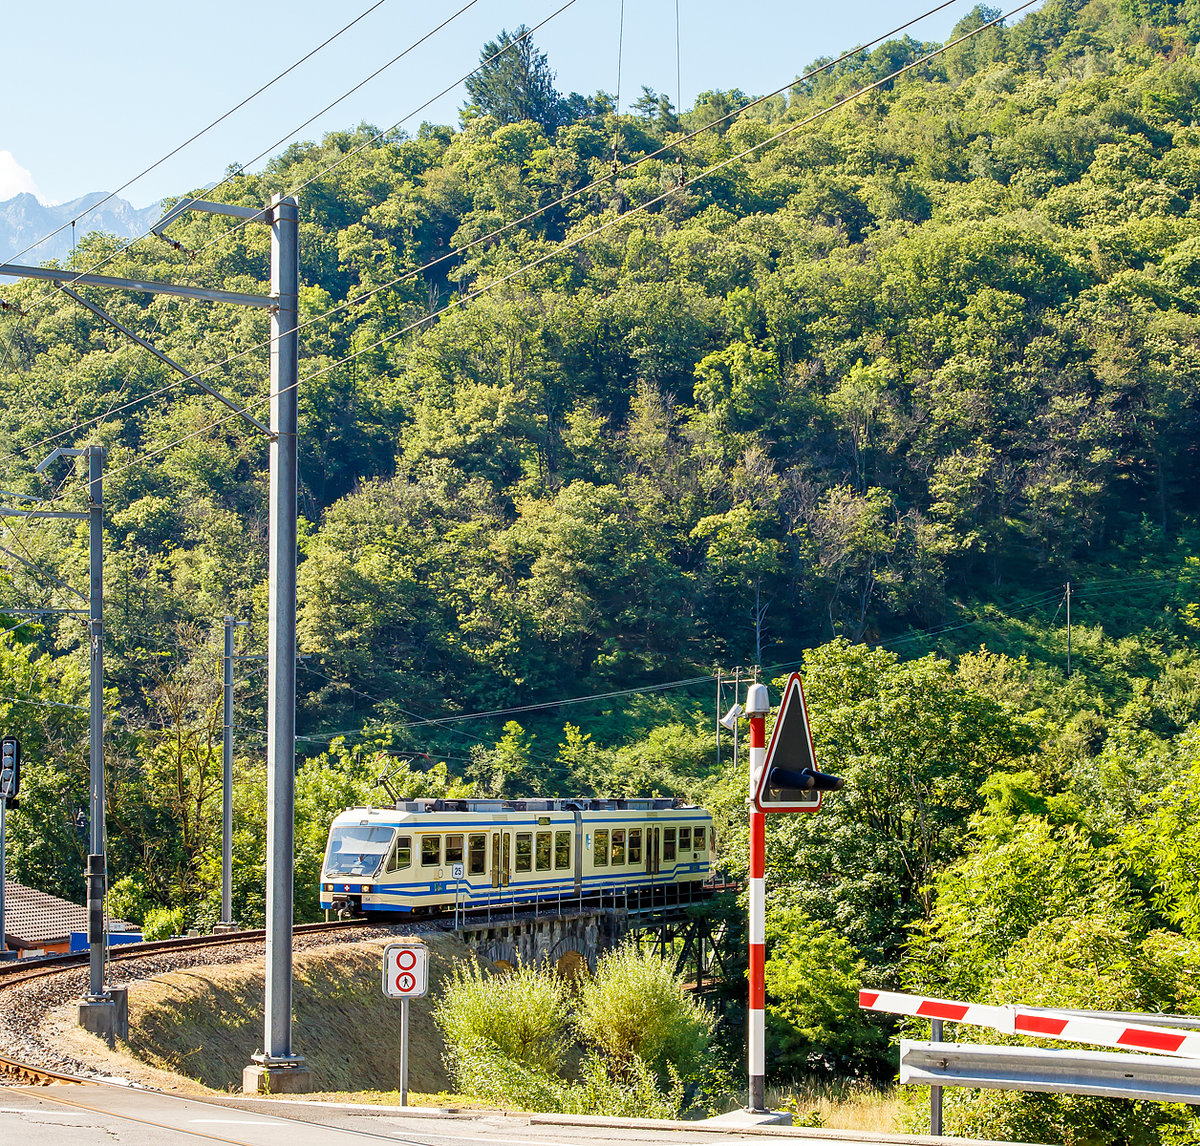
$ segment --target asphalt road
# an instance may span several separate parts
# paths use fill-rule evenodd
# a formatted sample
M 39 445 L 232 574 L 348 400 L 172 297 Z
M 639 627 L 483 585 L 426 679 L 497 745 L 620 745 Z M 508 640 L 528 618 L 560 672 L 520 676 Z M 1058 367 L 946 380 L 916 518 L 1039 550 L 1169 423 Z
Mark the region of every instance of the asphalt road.
M 563 1125 L 528 1117 L 493 1114 L 406 1115 L 390 1109 L 308 1104 L 231 1098 L 220 1103 L 182 1098 L 153 1091 L 105 1085 L 0 1088 L 0 1142 L 8 1146 L 206 1146 L 363 1146 L 370 1141 L 412 1146 L 599 1146 L 603 1143 L 666 1144 L 673 1146 L 763 1146 L 800 1141 L 812 1146 L 839 1146 L 849 1140 L 862 1144 L 915 1143 L 922 1139 L 774 1128 L 765 1133 L 718 1132 L 708 1128 L 662 1129 L 619 1123 L 615 1125 Z M 943 1145 L 963 1139 L 923 1139 Z

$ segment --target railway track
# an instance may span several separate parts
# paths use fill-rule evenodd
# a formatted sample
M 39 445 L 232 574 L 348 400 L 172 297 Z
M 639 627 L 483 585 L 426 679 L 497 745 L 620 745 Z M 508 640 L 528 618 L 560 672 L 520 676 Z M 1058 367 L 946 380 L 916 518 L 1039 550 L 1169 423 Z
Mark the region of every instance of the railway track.
M 232 932 L 124 945 L 109 949 L 108 964 L 116 968 L 135 961 L 199 951 L 217 951 L 240 945 L 264 944 L 266 935 L 265 929 L 250 929 Z M 0 1013 L 4 1010 L 4 991 L 15 987 L 62 974 L 81 971 L 88 966 L 90 954 L 86 951 L 0 964 Z M 87 1078 L 22 1060 L 0 1049 L 0 1080 L 16 1078 L 26 1083 L 46 1085 L 53 1083 L 87 1083 Z M 362 918 L 319 923 L 294 925 L 293 938 L 344 933 L 348 936 L 390 929 L 396 921 L 376 923 Z M 480 908 L 461 919 L 464 927 L 478 926 L 508 918 L 508 914 L 496 909 L 486 912 Z M 450 926 L 448 917 L 429 917 L 411 921 L 417 930 L 432 929 L 442 930 Z M 518 911 L 514 905 L 510 919 L 538 920 L 537 904 Z M 602 896 L 588 896 L 579 907 L 604 910 L 608 905 Z M 693 906 L 690 902 L 651 904 L 649 909 L 663 911 L 673 908 L 683 911 Z M 734 889 L 732 884 L 714 884 L 706 889 L 706 897 L 717 892 Z M 622 905 L 633 916 L 639 913 L 626 899 Z
M 252 929 L 213 935 L 194 936 L 118 946 L 109 950 L 108 963 L 117 965 L 149 957 L 206 949 L 221 949 L 240 944 L 265 943 L 265 929 Z M 0 963 L 0 1000 L 5 989 L 89 966 L 89 952 L 51 956 L 28 961 Z M 84 1084 L 90 1080 L 83 1077 L 56 1071 L 0 1053 L 0 1075 L 26 1084 L 47 1085 L 54 1083 Z M 373 925 L 367 920 L 355 920 L 296 925 L 292 930 L 295 937 L 341 932 L 351 933 L 373 931 Z

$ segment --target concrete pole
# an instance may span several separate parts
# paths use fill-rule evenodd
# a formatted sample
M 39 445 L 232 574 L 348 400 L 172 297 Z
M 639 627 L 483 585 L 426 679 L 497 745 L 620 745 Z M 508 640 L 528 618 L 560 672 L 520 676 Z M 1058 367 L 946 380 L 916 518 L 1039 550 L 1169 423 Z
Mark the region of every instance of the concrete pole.
M 291 1052 L 296 646 L 298 355 L 297 313 L 299 282 L 298 253 L 298 207 L 294 198 L 273 197 L 271 207 L 271 295 L 278 303 L 271 316 L 270 384 L 272 441 L 270 447 L 269 573 L 267 806 L 266 965 L 263 1068 L 298 1066 L 303 1060 Z
M 748 1109 L 753 1112 L 765 1111 L 765 814 L 750 806 L 749 889 L 749 1012 L 748 1035 Z M 752 800 L 766 759 L 765 719 L 769 706 L 766 686 L 753 683 L 747 690 L 746 709 L 750 724 L 750 790 Z
M 233 748 L 233 650 L 234 618 L 228 615 L 224 619 L 223 695 L 222 848 L 221 923 L 224 927 L 232 927 L 232 770 Z
M 103 906 L 106 882 L 105 781 L 103 746 L 104 725 L 103 704 L 103 475 L 105 447 L 91 444 L 85 451 L 89 464 L 89 558 L 90 574 L 89 597 L 90 675 L 90 842 L 88 866 L 89 956 L 89 998 L 104 997 L 105 924 Z

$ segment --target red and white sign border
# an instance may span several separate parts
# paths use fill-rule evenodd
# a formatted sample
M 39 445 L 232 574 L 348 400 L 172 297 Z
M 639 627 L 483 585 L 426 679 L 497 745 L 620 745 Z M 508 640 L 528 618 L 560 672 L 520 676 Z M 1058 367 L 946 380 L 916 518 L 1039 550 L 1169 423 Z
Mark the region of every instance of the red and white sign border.
M 810 758 L 816 768 L 815 748 L 813 744 L 801 674 L 795 671 L 788 677 L 773 728 L 770 742 L 766 749 L 764 759 L 757 765 L 752 800 L 755 810 L 766 813 L 812 813 L 820 810 L 824 793 L 817 790 L 815 802 L 795 803 L 763 802 L 763 796 L 780 732 L 791 706 L 793 695 L 797 697 L 809 746 Z M 797 687 L 793 692 L 793 681 Z M 758 763 L 752 760 L 752 766 Z
M 423 944 L 390 944 L 384 949 L 382 985 L 384 995 L 393 998 L 409 999 L 423 997 L 428 991 L 428 948 Z

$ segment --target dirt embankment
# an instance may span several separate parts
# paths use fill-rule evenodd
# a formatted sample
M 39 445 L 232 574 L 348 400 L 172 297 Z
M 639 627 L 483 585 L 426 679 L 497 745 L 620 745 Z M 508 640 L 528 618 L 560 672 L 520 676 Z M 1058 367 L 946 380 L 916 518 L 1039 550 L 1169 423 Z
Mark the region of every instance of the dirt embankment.
M 175 971 L 129 983 L 130 1030 L 128 1047 L 109 1053 L 98 1040 L 64 1023 L 61 1032 L 68 1042 L 88 1043 L 89 1059 L 115 1073 L 161 1087 L 165 1081 L 160 1071 L 184 1077 L 216 1091 L 240 1091 L 243 1068 L 262 1047 L 265 964 L 262 957 L 229 964 Z M 398 1084 L 401 1004 L 381 994 L 382 952 L 387 943 L 408 941 L 406 936 L 391 934 L 379 939 L 299 951 L 294 956 L 293 1049 L 312 1071 L 314 1089 L 322 1091 L 395 1090 Z M 442 1061 L 443 1043 L 431 1016 L 441 981 L 457 960 L 473 957 L 458 938 L 438 933 L 416 936 L 430 948 L 430 994 L 410 1003 L 409 1086 L 415 1092 L 436 1093 L 447 1090 L 448 1081 Z

